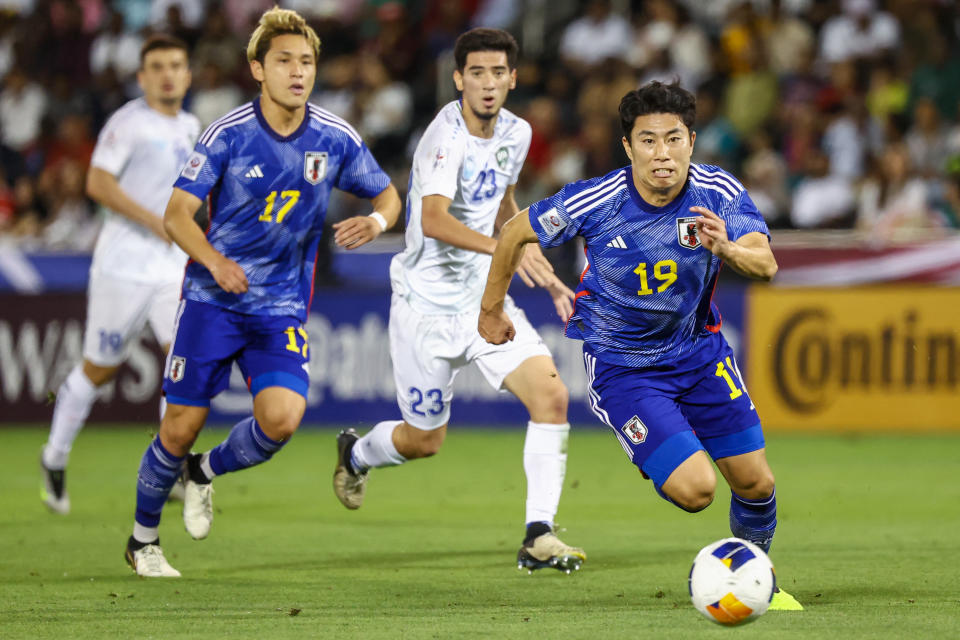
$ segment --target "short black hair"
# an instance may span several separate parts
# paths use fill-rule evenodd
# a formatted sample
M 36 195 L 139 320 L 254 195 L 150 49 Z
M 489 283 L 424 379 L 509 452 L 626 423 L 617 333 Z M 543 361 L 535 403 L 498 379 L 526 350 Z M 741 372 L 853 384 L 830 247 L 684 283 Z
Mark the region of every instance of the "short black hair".
M 173 35 L 164 33 L 155 33 L 147 38 L 142 44 L 140 52 L 140 66 L 143 67 L 147 54 L 154 50 L 175 49 L 183 50 L 185 54 L 189 54 L 189 48 L 185 41 Z
M 681 87 L 678 80 L 668 84 L 658 81 L 651 81 L 638 89 L 629 92 L 622 98 L 619 108 L 620 121 L 624 136 L 629 141 L 636 118 L 645 115 L 663 113 L 677 115 L 688 129 L 692 130 L 696 113 L 696 98 L 692 93 Z
M 454 55 L 457 69 L 462 72 L 465 67 L 468 54 L 472 52 L 489 51 L 503 51 L 507 57 L 508 67 L 512 69 L 516 68 L 519 46 L 513 36 L 504 30 L 480 27 L 472 29 L 462 34 L 457 38 L 454 49 Z

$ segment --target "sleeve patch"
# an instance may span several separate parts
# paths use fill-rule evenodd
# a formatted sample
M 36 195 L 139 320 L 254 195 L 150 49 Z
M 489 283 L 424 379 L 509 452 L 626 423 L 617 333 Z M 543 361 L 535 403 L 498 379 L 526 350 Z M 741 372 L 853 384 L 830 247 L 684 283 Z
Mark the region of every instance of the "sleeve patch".
M 202 167 L 208 158 L 204 155 L 194 150 L 188 158 L 181 173 L 181 177 L 191 180 L 196 180 Z
M 539 215 L 537 219 L 547 236 L 551 238 L 555 236 L 567 226 L 567 222 L 562 219 L 558 213 L 556 208 L 552 207 L 547 211 Z

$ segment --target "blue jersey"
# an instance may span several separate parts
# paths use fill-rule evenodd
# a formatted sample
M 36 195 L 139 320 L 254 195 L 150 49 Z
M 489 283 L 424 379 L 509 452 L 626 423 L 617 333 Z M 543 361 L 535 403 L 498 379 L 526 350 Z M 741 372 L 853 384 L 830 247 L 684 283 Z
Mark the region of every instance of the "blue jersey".
M 330 193 L 334 187 L 364 198 L 373 198 L 391 183 L 355 130 L 347 122 L 309 103 L 302 125 L 289 136 L 281 137 L 265 122 L 257 99 L 232 111 L 209 126 L 200 138 L 174 186 L 203 199 L 207 198 L 210 222 L 206 239 L 219 252 L 241 265 L 249 282 L 248 292 L 233 295 L 220 288 L 204 265 L 189 261 L 183 285 L 183 297 L 247 314 L 295 316 L 304 322 L 310 302 L 317 247 L 324 225 Z
M 699 359 L 712 357 L 720 344 L 710 339 L 720 328 L 720 315 L 710 302 L 721 264 L 719 259 L 699 243 L 694 222 L 698 215 L 688 209 L 702 205 L 725 220 L 728 236 L 733 241 L 750 232 L 768 233 L 765 222 L 742 185 L 728 173 L 714 166 L 691 164 L 686 184 L 678 196 L 663 208 L 645 203 L 636 190 L 629 165 L 599 178 L 569 184 L 556 194 L 529 207 L 529 218 L 542 246 L 555 247 L 580 234 L 585 240 L 587 264 L 578 289 L 573 313 L 567 323 L 566 336 L 584 341 L 586 349 L 602 361 L 629 367 L 670 366 L 680 362 L 696 367 Z

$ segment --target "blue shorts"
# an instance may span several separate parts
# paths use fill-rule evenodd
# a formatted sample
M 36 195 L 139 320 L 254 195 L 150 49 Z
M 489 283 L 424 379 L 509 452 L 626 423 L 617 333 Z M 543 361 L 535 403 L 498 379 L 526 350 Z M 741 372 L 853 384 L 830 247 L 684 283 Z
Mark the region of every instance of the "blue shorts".
M 287 388 L 306 397 L 309 385 L 309 357 L 306 332 L 298 318 L 290 316 L 263 316 L 242 314 L 218 306 L 190 300 L 181 300 L 176 319 L 173 342 L 168 355 L 163 386 L 168 403 L 193 406 L 209 406 L 211 398 L 228 387 L 232 363 L 236 360 L 253 397 L 266 387 L 277 386 Z
M 761 449 L 765 446 L 759 417 L 743 383 L 731 349 L 719 334 L 716 339 L 723 341 L 714 357 L 699 366 L 687 369 L 655 368 L 642 369 L 603 363 L 588 351 L 584 351 L 591 407 L 604 423 L 611 427 L 634 464 L 659 488 L 682 462 L 698 450 L 705 450 L 714 459 L 737 455 Z

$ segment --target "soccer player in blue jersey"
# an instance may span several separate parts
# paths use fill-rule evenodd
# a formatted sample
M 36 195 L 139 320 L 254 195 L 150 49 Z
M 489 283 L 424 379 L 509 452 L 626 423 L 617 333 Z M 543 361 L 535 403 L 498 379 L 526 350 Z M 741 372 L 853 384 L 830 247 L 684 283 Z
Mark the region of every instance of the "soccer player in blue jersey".
M 192 538 L 207 537 L 213 517 L 211 479 L 216 475 L 248 468 L 270 459 L 289 440 L 302 419 L 308 387 L 309 355 L 304 324 L 310 304 L 315 259 L 330 194 L 334 187 L 373 201 L 374 213 L 335 224 L 335 242 L 351 249 L 371 241 L 399 218 L 400 197 L 355 130 L 343 120 L 306 102 L 313 86 L 320 43 L 316 33 L 293 11 L 274 8 L 264 13 L 248 44 L 247 55 L 253 77 L 260 84 L 261 96 L 209 125 L 185 164 L 166 209 L 164 226 L 168 234 L 190 256 L 163 386 L 168 405 L 158 436 L 146 450 L 139 469 L 134 529 L 126 548 L 125 559 L 140 576 L 176 577 L 181 574 L 167 563 L 159 544 L 158 529 L 163 504 L 178 476 L 185 475 L 184 523 Z M 209 412 L 210 399 L 227 387 L 232 362 L 238 363 L 253 397 L 253 415 L 238 423 L 223 442 L 206 453 L 187 456 Z M 211 221 L 205 234 L 193 221 L 193 215 L 206 198 Z
M 620 106 L 623 147 L 632 164 L 601 177 L 566 185 L 559 193 L 535 203 L 505 224 L 495 251 L 481 305 L 479 331 L 486 340 L 497 345 L 513 339 L 515 329 L 503 310 L 504 296 L 525 244 L 536 242 L 554 248 L 578 235 L 585 239 L 588 264 L 582 276 L 565 335 L 582 341 L 592 409 L 614 432 L 625 451 L 662 497 L 690 513 L 702 510 L 713 501 L 716 485 L 711 457 L 731 488 L 730 524 L 733 534 L 769 550 L 776 526 L 776 498 L 773 474 L 767 462 L 761 422 L 742 380 L 734 355 L 721 333 L 721 316 L 711 300 L 721 263 L 750 278 L 769 281 L 777 271 L 765 221 L 739 181 L 717 166 L 691 164 L 694 141 L 695 98 L 678 85 L 653 81 L 623 97 Z M 800 608 L 793 598 L 780 590 L 770 608 Z

